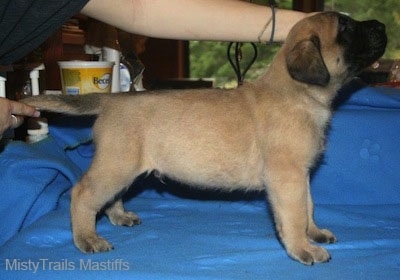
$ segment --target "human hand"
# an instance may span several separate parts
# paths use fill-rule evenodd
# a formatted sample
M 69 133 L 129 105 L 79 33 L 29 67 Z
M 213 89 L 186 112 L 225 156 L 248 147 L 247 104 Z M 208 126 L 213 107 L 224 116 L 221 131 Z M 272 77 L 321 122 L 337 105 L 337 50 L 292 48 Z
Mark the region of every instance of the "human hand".
M 4 98 L 0 98 L 0 140 L 2 134 L 6 129 L 11 128 L 15 128 L 21 125 L 23 122 L 24 117 L 40 117 L 40 112 L 35 109 L 35 108 L 20 102 L 14 101 Z

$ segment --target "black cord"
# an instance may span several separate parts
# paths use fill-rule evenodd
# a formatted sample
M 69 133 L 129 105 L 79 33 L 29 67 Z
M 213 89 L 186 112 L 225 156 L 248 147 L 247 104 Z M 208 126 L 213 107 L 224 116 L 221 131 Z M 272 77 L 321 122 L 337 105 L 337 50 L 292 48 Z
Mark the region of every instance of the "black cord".
M 241 48 L 243 44 L 239 42 L 233 43 L 235 42 L 230 42 L 228 46 L 227 52 L 227 56 L 230 63 L 234 70 L 235 74 L 237 78 L 238 86 L 240 86 L 243 84 L 245 76 L 247 72 L 251 67 L 257 59 L 258 53 L 257 47 L 255 43 L 250 43 L 253 48 L 254 54 L 253 52 L 253 57 L 249 63 L 246 66 L 243 72 L 241 70 L 240 64 L 242 57 L 242 52 Z M 268 5 L 270 6 L 272 13 L 272 28 L 269 43 L 272 43 L 274 38 L 275 33 L 276 17 L 276 10 L 277 4 L 275 0 L 268 0 Z M 231 50 L 234 43 L 235 47 L 234 59 L 232 59 Z
M 272 27 L 271 34 L 269 42 L 272 43 L 274 38 L 275 33 L 276 21 L 276 12 L 275 8 L 277 7 L 277 4 L 275 0 L 268 0 L 268 2 L 272 12 Z
M 243 84 L 245 76 L 248 71 L 254 63 L 256 61 L 258 54 L 257 47 L 255 43 L 250 43 L 253 48 L 253 56 L 251 60 L 246 66 L 243 72 L 241 70 L 241 63 L 242 57 L 243 57 L 241 48 L 243 43 L 238 42 L 234 43 L 235 42 L 230 42 L 228 46 L 227 52 L 227 56 L 230 63 L 234 71 L 237 78 L 238 86 L 240 86 Z M 231 51 L 233 44 L 235 44 L 234 59 L 232 57 L 232 51 Z

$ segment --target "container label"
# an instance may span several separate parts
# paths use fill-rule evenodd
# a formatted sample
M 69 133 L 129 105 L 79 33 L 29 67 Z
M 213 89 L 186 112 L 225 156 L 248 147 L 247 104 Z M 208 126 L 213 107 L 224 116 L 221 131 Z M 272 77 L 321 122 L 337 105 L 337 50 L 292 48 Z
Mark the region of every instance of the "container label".
M 111 85 L 111 76 L 108 72 L 101 77 L 93 77 L 93 84 L 95 84 L 100 90 L 104 90 L 105 89 Z
M 74 87 L 69 86 L 65 87 L 66 89 L 66 94 L 74 95 L 78 95 L 80 92 L 80 88 L 78 87 Z

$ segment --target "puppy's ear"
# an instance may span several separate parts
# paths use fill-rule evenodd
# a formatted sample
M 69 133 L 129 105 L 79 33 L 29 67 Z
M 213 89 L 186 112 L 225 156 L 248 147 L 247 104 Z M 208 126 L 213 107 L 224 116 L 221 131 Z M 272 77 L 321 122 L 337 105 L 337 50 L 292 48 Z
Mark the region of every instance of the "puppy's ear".
M 286 62 L 288 71 L 292 78 L 301 82 L 322 86 L 328 85 L 330 79 L 330 75 L 323 60 L 320 49 L 320 41 L 317 36 L 313 36 L 308 40 L 304 40 L 297 43 L 289 52 L 286 57 Z

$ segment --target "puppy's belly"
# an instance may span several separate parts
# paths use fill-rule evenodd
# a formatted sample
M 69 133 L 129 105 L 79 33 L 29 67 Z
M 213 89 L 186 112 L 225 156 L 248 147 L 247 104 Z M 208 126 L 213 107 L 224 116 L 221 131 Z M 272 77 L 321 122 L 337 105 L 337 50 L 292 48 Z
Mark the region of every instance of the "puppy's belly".
M 162 174 L 181 182 L 196 186 L 207 188 L 219 188 L 232 190 L 236 189 L 263 190 L 263 163 L 257 148 L 255 144 L 240 149 L 236 149 L 231 145 L 223 145 L 220 143 L 210 143 L 207 145 L 195 145 L 198 141 L 184 145 L 165 143 L 162 148 L 153 149 L 150 156 L 151 168 L 157 170 Z

